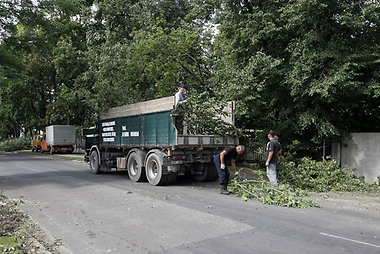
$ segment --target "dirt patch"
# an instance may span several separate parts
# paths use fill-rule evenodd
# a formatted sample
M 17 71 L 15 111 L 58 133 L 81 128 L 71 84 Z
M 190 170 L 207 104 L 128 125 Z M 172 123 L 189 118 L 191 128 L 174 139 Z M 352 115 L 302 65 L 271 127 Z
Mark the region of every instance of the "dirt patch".
M 0 249 L 2 253 L 24 253 L 22 248 L 23 242 L 19 235 L 17 233 L 21 231 L 21 227 L 26 217 L 21 213 L 17 207 L 20 201 L 16 200 L 10 200 L 1 194 L 0 195 Z

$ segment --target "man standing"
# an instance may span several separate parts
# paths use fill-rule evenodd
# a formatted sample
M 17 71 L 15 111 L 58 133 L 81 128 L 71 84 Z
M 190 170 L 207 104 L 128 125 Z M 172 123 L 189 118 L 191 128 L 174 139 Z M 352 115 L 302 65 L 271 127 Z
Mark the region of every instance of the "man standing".
M 178 92 L 175 95 L 175 116 L 176 114 L 174 121 L 175 119 L 175 126 L 178 132 L 178 134 L 182 134 L 183 132 L 184 111 L 182 104 L 187 101 L 184 99 L 185 88 L 183 84 L 180 84 L 178 88 Z
M 178 91 L 175 95 L 175 108 L 182 106 L 182 103 L 185 102 L 184 98 L 184 94 L 186 90 L 184 84 L 180 84 L 178 87 Z
M 227 190 L 227 186 L 229 182 L 230 173 L 226 165 L 227 162 L 231 161 L 232 168 L 236 173 L 236 162 L 237 156 L 243 154 L 244 152 L 244 148 L 243 144 L 238 146 L 231 146 L 227 147 L 220 153 L 216 155 L 215 154 L 214 161 L 215 165 L 218 172 L 220 185 L 220 193 L 223 194 L 228 195 L 231 193 Z
M 268 137 L 269 141 L 267 144 L 267 150 L 266 148 L 267 154 L 266 167 L 267 171 L 267 175 L 269 180 L 273 186 L 277 186 L 278 185 L 277 178 L 277 166 L 278 158 L 282 151 L 280 144 L 275 138 L 275 132 L 271 129 L 268 133 Z

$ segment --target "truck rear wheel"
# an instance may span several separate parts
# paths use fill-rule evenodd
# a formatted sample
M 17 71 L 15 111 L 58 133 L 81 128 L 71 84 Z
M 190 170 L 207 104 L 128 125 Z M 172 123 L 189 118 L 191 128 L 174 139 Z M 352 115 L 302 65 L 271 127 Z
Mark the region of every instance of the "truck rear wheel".
M 208 170 L 208 174 L 207 181 L 213 181 L 217 180 L 219 176 L 215 165 L 212 161 L 211 163 L 206 163 L 205 166 Z
M 137 152 L 132 152 L 129 156 L 128 158 L 127 165 L 128 174 L 131 180 L 135 182 L 145 181 L 146 180 L 146 176 L 144 171 L 143 168 L 143 160 L 139 155 Z
M 171 180 L 171 178 L 169 174 L 163 174 L 164 167 L 163 165 L 162 158 L 158 155 L 155 153 L 151 153 L 148 157 L 146 161 L 146 175 L 148 180 L 150 184 L 155 185 L 163 185 L 168 184 L 169 180 Z
M 91 173 L 95 174 L 99 174 L 100 172 L 100 162 L 98 152 L 94 150 L 95 151 L 92 151 L 89 157 L 90 169 Z
M 214 181 L 218 178 L 218 174 L 215 165 L 212 163 L 195 163 L 191 166 L 194 167 L 194 173 L 193 177 L 192 177 L 194 181 L 202 182 L 209 181 Z

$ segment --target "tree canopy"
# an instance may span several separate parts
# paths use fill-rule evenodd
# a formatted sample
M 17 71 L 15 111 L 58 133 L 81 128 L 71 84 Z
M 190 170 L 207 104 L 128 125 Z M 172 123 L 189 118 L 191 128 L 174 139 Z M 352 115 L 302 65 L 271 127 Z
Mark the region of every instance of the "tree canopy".
M 312 144 L 318 144 L 324 139 L 338 139 L 350 132 L 380 131 L 379 109 L 380 105 L 380 2 L 376 0 L 324 0 L 320 1 L 306 0 L 287 1 L 281 0 L 258 1 L 254 0 L 96 0 L 4 0 L 0 4 L 0 137 L 18 136 L 21 131 L 30 133 L 43 129 L 46 125 L 69 123 L 84 127 L 94 123 L 94 114 L 115 106 L 172 95 L 179 83 L 185 83 L 192 94 L 199 94 L 210 102 L 233 100 L 237 103 L 236 118 L 237 125 L 242 128 L 267 130 L 275 129 L 285 142 L 297 139 Z

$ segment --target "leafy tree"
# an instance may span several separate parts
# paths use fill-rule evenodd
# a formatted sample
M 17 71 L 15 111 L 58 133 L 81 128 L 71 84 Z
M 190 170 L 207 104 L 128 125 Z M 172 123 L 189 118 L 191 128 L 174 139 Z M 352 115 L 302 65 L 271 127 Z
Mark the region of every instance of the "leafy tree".
M 2 0 L 0 3 L 0 42 L 11 35 L 14 31 L 15 23 L 20 22 L 26 21 L 35 18 L 35 11 L 36 7 L 31 0 Z
M 178 83 L 185 83 L 194 97 L 210 97 L 209 103 L 235 99 L 237 106 L 237 122 L 240 127 L 256 129 L 274 128 L 280 133 L 283 143 L 296 138 L 312 145 L 311 150 L 323 139 L 337 139 L 352 131 L 377 131 L 380 124 L 377 115 L 380 94 L 379 85 L 379 2 L 362 0 L 357 1 L 325 0 L 321 1 L 245 0 L 162 0 L 158 1 L 140 0 L 54 0 L 35 1 L 4 0 L 0 5 L 0 71 L 0 136 L 17 136 L 21 129 L 29 131 L 43 129 L 46 124 L 69 123 L 84 126 L 94 119 L 94 113 L 115 106 L 174 94 Z
M 220 1 L 218 20 L 220 24 L 220 33 L 217 39 L 218 49 L 224 52 L 217 62 L 218 80 L 224 88 L 230 91 L 230 99 L 237 99 L 238 111 L 238 121 L 248 128 L 262 129 L 275 128 L 286 141 L 295 138 L 317 144 L 323 139 L 339 138 L 349 131 L 377 131 L 375 126 L 379 126 L 379 119 L 375 112 L 378 108 L 379 62 L 379 4 L 375 1 L 338 1 L 334 0 L 314 1 Z
M 100 2 L 92 13 L 88 15 L 86 23 L 88 34 L 88 50 L 86 54 L 88 68 L 76 82 L 87 89 L 86 100 L 95 111 L 101 111 L 114 106 L 170 95 L 174 92 L 178 83 L 183 82 L 190 84 L 195 90 L 206 85 L 209 73 L 206 68 L 202 38 L 191 24 L 186 26 L 186 17 L 191 8 L 190 1 L 173 1 L 169 0 L 154 2 L 144 0 L 140 1 L 106 1 Z

